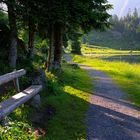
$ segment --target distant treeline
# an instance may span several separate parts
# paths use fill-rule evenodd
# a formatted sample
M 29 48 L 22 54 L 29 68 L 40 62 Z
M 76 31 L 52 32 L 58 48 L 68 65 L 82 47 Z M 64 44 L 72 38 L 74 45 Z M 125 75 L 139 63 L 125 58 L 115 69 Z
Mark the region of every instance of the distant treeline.
M 118 49 L 131 49 L 133 50 L 140 49 L 140 17 L 139 17 L 137 9 L 135 9 L 133 13 L 129 13 L 124 17 L 120 18 L 116 15 L 115 15 L 110 18 L 110 22 L 112 23 L 112 26 L 110 30 L 103 32 L 97 32 L 93 31 L 83 37 L 83 42 L 86 43 L 93 45 L 101 45 L 107 47 Z

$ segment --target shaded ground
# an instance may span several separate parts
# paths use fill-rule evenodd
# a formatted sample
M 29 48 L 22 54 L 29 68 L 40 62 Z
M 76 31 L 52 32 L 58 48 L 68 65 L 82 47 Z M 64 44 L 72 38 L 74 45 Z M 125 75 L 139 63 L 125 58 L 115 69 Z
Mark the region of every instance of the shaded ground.
M 45 107 L 41 108 L 36 112 L 32 114 L 29 118 L 29 119 L 33 126 L 35 130 L 35 134 L 37 138 L 38 138 L 45 135 L 46 131 L 45 129 L 47 125 L 49 119 L 50 120 L 55 114 L 55 109 L 53 107 L 49 106 L 43 106 Z
M 80 66 L 84 69 L 88 71 L 92 79 L 93 78 L 94 78 L 93 82 L 94 88 L 94 93 L 90 98 L 90 103 L 88 113 L 87 111 L 86 122 L 88 127 L 87 132 L 87 140 L 140 140 L 140 113 L 137 108 L 133 107 L 127 100 L 128 99 L 124 96 L 127 95 L 121 91 L 112 81 L 109 77 L 102 72 L 98 71 L 86 66 Z
M 89 72 L 91 78 L 93 78 L 93 84 L 94 88 L 93 90 L 93 94 L 91 94 L 89 104 L 89 108 L 86 115 L 87 133 L 87 140 L 140 140 L 140 110 L 137 108 L 131 105 L 131 103 L 127 101 L 126 94 L 119 89 L 112 81 L 110 77 L 109 77 L 104 73 L 100 71 L 98 71 L 86 66 L 81 66 L 81 67 Z M 72 63 L 70 56 L 69 57 L 66 53 L 64 56 L 66 60 L 70 63 Z

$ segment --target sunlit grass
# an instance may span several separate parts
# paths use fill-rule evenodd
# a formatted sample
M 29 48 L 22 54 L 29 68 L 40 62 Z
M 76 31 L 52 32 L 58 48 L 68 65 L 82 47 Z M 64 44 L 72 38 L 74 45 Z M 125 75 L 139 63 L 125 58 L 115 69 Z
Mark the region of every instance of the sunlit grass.
M 140 106 L 140 64 L 131 64 L 124 62 L 112 62 L 98 59 L 91 57 L 74 56 L 73 59 L 73 61 L 79 63 L 87 65 L 93 67 L 95 69 L 100 70 L 105 72 L 112 77 L 115 82 L 127 93 L 128 93 L 129 97 L 129 98 L 135 105 Z
M 84 100 L 85 101 L 89 102 L 89 97 L 90 93 L 89 95 L 88 93 L 77 89 L 70 86 L 65 86 L 64 89 L 65 92 L 71 95 L 73 95 Z
M 90 47 L 86 47 L 88 46 L 86 44 L 82 44 L 81 49 L 82 53 L 85 54 L 92 54 L 90 55 L 94 54 L 94 56 L 99 56 L 103 54 L 107 54 L 105 55 L 110 54 L 108 55 L 114 54 L 112 55 L 116 54 L 117 56 L 117 54 L 122 55 L 127 55 L 132 53 L 135 54 L 140 54 L 140 51 L 136 51 L 126 50 L 118 50 L 105 47 L 100 46 L 90 45 Z

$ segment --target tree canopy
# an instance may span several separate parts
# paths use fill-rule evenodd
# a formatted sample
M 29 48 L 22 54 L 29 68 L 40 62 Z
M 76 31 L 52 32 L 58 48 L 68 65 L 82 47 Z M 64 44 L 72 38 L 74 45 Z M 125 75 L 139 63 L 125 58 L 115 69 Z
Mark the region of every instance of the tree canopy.
M 48 1 L 40 0 L 36 1 L 32 0 L 2 0 L 2 2 L 6 3 L 11 10 L 9 16 L 9 22 L 11 30 L 14 28 L 17 29 L 17 35 L 15 36 L 18 36 L 18 32 L 21 28 L 29 31 L 29 37 L 28 46 L 29 58 L 33 58 L 34 50 L 34 38 L 36 33 L 38 33 L 42 36 L 49 40 L 49 48 L 48 67 L 52 67 L 49 69 L 60 67 L 61 65 L 61 57 L 63 42 L 63 36 L 69 32 L 70 31 L 69 29 L 73 30 L 77 33 L 80 29 L 84 34 L 92 29 L 97 29 L 102 30 L 109 27 L 110 25 L 109 21 L 110 15 L 106 11 L 113 7 L 109 4 L 108 4 L 107 0 L 66 0 L 68 1 L 63 0 L 57 1 L 59 0 L 46 0 Z M 13 15 L 12 18 L 10 18 L 10 15 Z M 10 10 L 9 8 L 8 11 Z

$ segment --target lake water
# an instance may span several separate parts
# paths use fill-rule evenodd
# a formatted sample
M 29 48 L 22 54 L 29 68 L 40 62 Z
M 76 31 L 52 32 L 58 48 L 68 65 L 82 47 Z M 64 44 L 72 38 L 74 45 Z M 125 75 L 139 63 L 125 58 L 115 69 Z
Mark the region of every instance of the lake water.
M 102 57 L 103 60 L 114 61 L 120 61 L 132 63 L 140 63 L 140 55 L 119 55 L 121 56 L 117 55 L 116 56 L 106 57 Z

